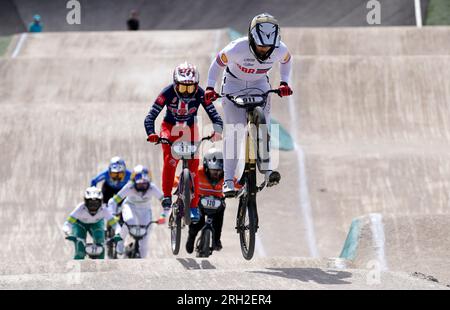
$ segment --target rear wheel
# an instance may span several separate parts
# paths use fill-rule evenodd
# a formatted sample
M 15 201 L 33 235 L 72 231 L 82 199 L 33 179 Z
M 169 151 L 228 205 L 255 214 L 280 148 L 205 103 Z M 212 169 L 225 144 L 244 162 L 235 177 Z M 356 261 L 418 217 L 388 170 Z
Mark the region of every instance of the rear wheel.
M 182 183 L 183 194 L 184 220 L 186 225 L 190 225 L 191 221 L 190 202 L 191 204 L 191 178 L 189 169 L 185 168 L 183 171 L 183 185 Z
M 170 216 L 169 221 L 169 223 L 171 231 L 171 245 L 172 253 L 176 256 L 179 252 L 181 240 L 181 217 L 180 217 L 178 212 L 173 211 Z

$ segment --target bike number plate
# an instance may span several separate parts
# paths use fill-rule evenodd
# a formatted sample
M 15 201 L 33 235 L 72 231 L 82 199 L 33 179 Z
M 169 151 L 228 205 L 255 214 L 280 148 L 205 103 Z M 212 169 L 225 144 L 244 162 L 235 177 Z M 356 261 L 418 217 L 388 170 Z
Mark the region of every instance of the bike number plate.
M 178 142 L 173 145 L 173 152 L 180 156 L 187 156 L 192 154 L 196 152 L 197 148 L 198 147 L 190 142 Z
M 202 206 L 205 208 L 210 209 L 216 209 L 220 207 L 221 203 L 222 202 L 218 199 L 207 197 L 205 197 L 201 199 Z

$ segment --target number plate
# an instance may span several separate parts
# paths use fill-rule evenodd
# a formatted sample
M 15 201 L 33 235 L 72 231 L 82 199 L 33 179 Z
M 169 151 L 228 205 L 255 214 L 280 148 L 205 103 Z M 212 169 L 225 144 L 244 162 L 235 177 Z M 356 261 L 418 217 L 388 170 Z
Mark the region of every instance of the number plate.
M 173 145 L 173 148 L 172 148 L 175 153 L 180 156 L 187 156 L 192 154 L 196 152 L 197 148 L 197 146 L 189 142 L 178 142 Z
M 203 207 L 209 209 L 216 209 L 220 207 L 221 205 L 221 200 L 216 198 L 208 197 L 204 197 L 200 199 Z

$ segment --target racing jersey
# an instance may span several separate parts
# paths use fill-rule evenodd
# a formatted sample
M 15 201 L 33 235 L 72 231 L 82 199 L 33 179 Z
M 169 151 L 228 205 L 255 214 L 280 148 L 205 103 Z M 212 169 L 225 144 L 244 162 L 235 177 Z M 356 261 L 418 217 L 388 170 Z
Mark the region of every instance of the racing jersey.
M 190 98 L 182 98 L 177 95 L 173 83 L 165 88 L 163 90 L 156 99 L 144 121 L 145 128 L 148 135 L 155 133 L 155 120 L 163 109 L 165 107 L 167 108 L 164 120 L 166 122 L 173 125 L 180 124 L 186 124 L 188 127 L 193 125 L 198 112 L 199 106 L 202 105 L 211 121 L 213 123 L 214 131 L 221 133 L 223 126 L 223 121 L 212 103 L 208 104 L 204 104 L 204 90 L 199 86 L 195 95 Z
M 108 204 L 108 208 L 113 214 L 117 214 L 117 205 L 123 201 L 122 205 L 129 203 L 137 207 L 151 208 L 151 198 L 154 197 L 159 200 L 163 199 L 163 194 L 161 190 L 152 182 L 150 182 L 150 185 L 147 191 L 143 192 L 137 191 L 134 186 L 134 182 L 130 181 L 115 195 L 109 200 Z
M 115 181 L 110 178 L 108 168 L 100 173 L 95 177 L 91 180 L 91 186 L 96 186 L 98 182 L 105 181 L 108 185 L 108 186 L 112 188 L 117 190 L 120 189 L 130 180 L 131 173 L 127 168 L 124 179 L 121 181 Z
M 280 42 L 280 46 L 273 51 L 269 58 L 262 62 L 257 59 L 251 51 L 247 36 L 233 41 L 226 46 L 223 50 L 219 52 L 216 58 L 211 64 L 208 75 L 207 87 L 214 87 L 221 71 L 226 67 L 228 73 L 235 78 L 246 81 L 256 81 L 263 78 L 267 78 L 267 74 L 272 68 L 275 63 L 280 62 L 280 69 L 281 81 L 288 83 L 290 71 L 292 65 L 291 56 L 286 45 L 282 42 Z
M 64 230 L 69 231 L 72 225 L 78 222 L 82 224 L 94 224 L 100 221 L 106 220 L 108 225 L 112 226 L 116 231 L 117 235 L 120 231 L 120 225 L 118 225 L 118 219 L 112 215 L 112 213 L 103 205 L 98 211 L 95 215 L 91 215 L 88 210 L 84 203 L 80 203 L 70 214 L 64 224 L 65 228 Z

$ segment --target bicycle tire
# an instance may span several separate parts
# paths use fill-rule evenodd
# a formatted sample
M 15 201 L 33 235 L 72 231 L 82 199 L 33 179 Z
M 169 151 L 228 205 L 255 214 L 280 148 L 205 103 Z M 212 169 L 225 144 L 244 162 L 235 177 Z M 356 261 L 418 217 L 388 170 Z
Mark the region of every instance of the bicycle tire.
M 255 211 L 256 211 L 254 202 L 253 201 L 244 196 L 240 198 L 238 211 L 237 226 L 238 232 L 240 236 L 240 240 L 241 252 L 243 256 L 247 261 L 253 258 L 255 248 L 256 232 L 256 216 Z M 245 222 L 248 216 L 248 224 Z
M 212 244 L 211 243 L 212 233 L 210 229 L 208 228 L 207 228 L 203 230 L 201 239 L 202 237 L 200 250 L 202 254 L 201 257 L 209 257 L 211 253 Z
M 174 212 L 172 212 L 169 220 L 171 232 L 171 246 L 172 252 L 175 256 L 179 253 L 181 241 L 181 217 L 177 213 L 174 220 Z
M 191 178 L 189 169 L 185 168 L 184 170 L 183 168 L 183 185 L 182 183 L 183 191 L 183 197 L 184 217 L 184 221 L 186 225 L 190 225 L 191 221 L 190 202 L 191 204 Z

